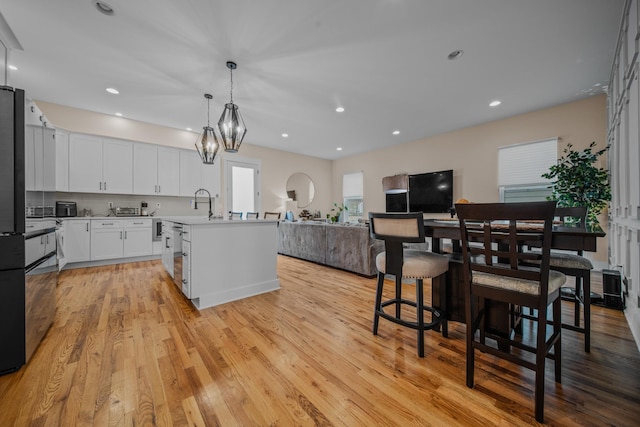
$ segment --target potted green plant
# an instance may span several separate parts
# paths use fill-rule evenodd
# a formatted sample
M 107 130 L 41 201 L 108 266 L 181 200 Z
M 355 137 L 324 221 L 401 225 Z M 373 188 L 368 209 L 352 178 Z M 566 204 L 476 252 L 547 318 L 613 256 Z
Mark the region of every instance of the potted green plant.
M 599 168 L 595 166 L 596 161 L 608 150 L 608 146 L 594 152 L 595 140 L 586 148 L 580 151 L 575 151 L 570 143 L 563 151 L 564 155 L 559 159 L 556 165 L 551 166 L 549 171 L 541 176 L 553 180 L 551 187 L 553 195 L 547 199 L 557 201 L 558 206 L 586 206 L 588 210 L 587 222 L 594 227 L 599 224 L 597 216 L 606 208 L 611 198 L 611 190 L 608 173 L 604 168 Z
M 327 213 L 326 216 L 327 220 L 332 223 L 336 223 L 340 221 L 340 217 L 343 211 L 348 211 L 348 208 L 343 204 L 337 205 L 339 204 L 335 203 L 333 208 L 331 208 L 331 213 Z

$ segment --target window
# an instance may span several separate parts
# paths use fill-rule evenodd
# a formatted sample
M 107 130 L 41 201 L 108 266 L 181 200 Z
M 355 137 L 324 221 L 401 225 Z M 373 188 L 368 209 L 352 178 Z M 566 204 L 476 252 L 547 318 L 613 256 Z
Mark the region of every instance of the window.
M 550 167 L 557 163 L 557 138 L 543 140 L 501 147 L 498 151 L 498 183 L 500 194 L 500 202 L 522 202 L 543 201 L 552 194 L 550 186 L 551 182 L 540 175 L 548 172 Z
M 345 207 L 347 207 L 345 217 L 345 221 L 356 221 L 364 217 L 363 188 L 363 173 L 361 172 L 346 174 L 343 177 L 343 202 Z

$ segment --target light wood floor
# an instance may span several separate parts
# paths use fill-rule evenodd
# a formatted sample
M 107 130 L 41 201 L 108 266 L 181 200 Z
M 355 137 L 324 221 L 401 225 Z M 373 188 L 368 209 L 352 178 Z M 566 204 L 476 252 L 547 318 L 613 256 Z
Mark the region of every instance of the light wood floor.
M 0 377 L 0 426 L 147 425 L 297 426 L 314 425 L 358 426 L 397 425 L 536 425 L 533 415 L 533 373 L 487 355 L 477 356 L 475 389 L 465 387 L 465 326 L 452 322 L 449 340 L 434 332 L 427 333 L 424 359 L 417 358 L 414 332 L 381 320 L 379 337 L 371 334 L 375 280 L 283 256 L 278 259 L 278 271 L 282 286 L 281 290 L 197 312 L 181 295 L 158 261 L 64 271 L 60 278 L 56 321 L 29 364 L 18 372 Z M 562 384 L 554 383 L 552 363 L 547 364 L 545 418 L 548 425 L 571 426 L 598 425 L 637 426 L 640 419 L 640 356 L 622 312 L 593 306 L 592 351 L 584 354 L 582 335 L 563 330 L 563 363 Z

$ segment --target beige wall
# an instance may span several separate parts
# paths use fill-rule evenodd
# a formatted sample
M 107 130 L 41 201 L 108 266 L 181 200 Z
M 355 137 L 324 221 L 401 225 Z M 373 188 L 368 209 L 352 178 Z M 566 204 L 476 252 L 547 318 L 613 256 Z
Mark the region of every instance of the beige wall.
M 262 203 L 262 210 L 284 212 L 286 207 L 297 213 L 301 210 L 286 202 L 286 181 L 294 172 L 304 172 L 315 182 L 315 197 L 308 209 L 325 211 L 331 202 L 331 161 L 266 148 L 244 142 L 240 150 L 239 156 L 260 159 L 262 167 L 261 185 Z M 197 133 L 160 126 L 137 121 L 49 103 L 37 101 L 39 107 L 54 126 L 70 131 L 151 143 L 187 149 L 195 149 L 194 144 L 197 137 Z M 189 205 L 187 201 L 180 203 L 180 198 L 166 198 L 160 213 L 164 215 L 185 215 L 184 207 Z M 90 195 L 76 195 L 77 200 L 86 204 L 88 208 L 99 205 L 99 210 L 94 209 L 94 213 L 101 212 L 106 198 L 115 199 L 114 196 Z M 221 203 L 224 203 L 225 186 L 223 166 L 221 169 Z M 162 201 L 162 197 L 146 197 L 145 201 L 151 202 Z M 129 196 L 120 198 L 134 204 L 132 197 L 140 200 L 140 196 Z M 233 158 L 234 154 L 223 153 L 220 160 L 224 166 L 223 158 Z M 217 205 L 215 210 L 225 212 L 225 208 Z M 64 193 L 59 193 L 58 198 L 64 198 Z
M 602 95 L 570 103 L 454 131 L 421 140 L 332 161 L 257 146 L 245 142 L 241 148 L 240 156 L 260 159 L 262 163 L 262 211 L 283 211 L 287 208 L 300 212 L 293 203 L 286 203 L 286 181 L 294 172 L 303 172 L 311 177 L 315 185 L 315 199 L 307 209 L 311 211 L 320 210 L 324 216 L 334 203 L 342 200 L 342 174 L 363 171 L 365 211 L 385 211 L 385 201 L 380 182 L 384 176 L 405 172 L 410 174 L 449 169 L 454 169 L 454 199 L 463 197 L 472 201 L 499 201 L 497 181 L 497 149 L 502 146 L 554 137 L 560 138 L 559 156 L 568 142 L 578 148 L 585 147 L 593 140 L 603 147 L 606 140 L 606 97 Z M 74 131 L 192 149 L 197 134 L 189 132 L 37 101 L 38 105 L 55 126 Z M 599 252 L 592 258 L 598 263 L 607 261 L 607 239 L 598 242 Z M 600 221 L 607 230 L 606 217 Z M 225 187 L 222 179 L 222 195 Z M 168 216 L 174 213 L 162 212 Z
M 478 202 L 494 202 L 499 200 L 497 180 L 498 156 L 497 149 L 502 146 L 559 136 L 559 156 L 568 142 L 580 149 L 595 140 L 600 148 L 606 145 L 606 96 L 602 95 L 562 105 L 458 130 L 417 141 L 349 157 L 334 161 L 332 165 L 332 193 L 335 200 L 341 200 L 341 186 L 343 174 L 358 171 L 364 171 L 364 189 L 365 211 L 385 211 L 385 201 L 381 182 L 383 177 L 400 173 L 410 174 L 452 169 L 454 173 L 454 199 L 463 198 Z M 597 261 L 607 261 L 607 239 L 598 242 L 599 251 L 593 258 Z M 606 217 L 600 221 L 606 228 Z M 606 166 L 604 159 L 602 166 Z

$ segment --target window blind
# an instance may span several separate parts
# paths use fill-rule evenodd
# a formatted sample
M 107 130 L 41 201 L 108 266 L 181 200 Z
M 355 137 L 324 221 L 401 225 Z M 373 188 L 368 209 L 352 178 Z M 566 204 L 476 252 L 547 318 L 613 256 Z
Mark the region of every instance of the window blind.
M 557 164 L 557 138 L 543 140 L 526 143 L 500 147 L 498 151 L 498 185 L 503 186 L 545 184 L 551 181 L 541 177 L 542 174 L 548 172 L 551 165 Z
M 343 197 L 362 197 L 363 193 L 363 172 L 356 172 L 358 173 L 343 174 Z

